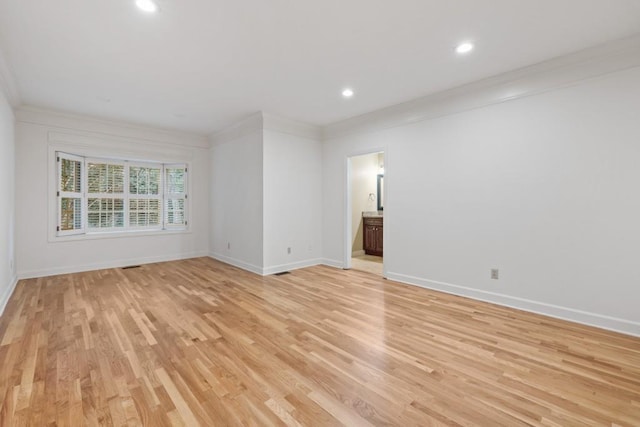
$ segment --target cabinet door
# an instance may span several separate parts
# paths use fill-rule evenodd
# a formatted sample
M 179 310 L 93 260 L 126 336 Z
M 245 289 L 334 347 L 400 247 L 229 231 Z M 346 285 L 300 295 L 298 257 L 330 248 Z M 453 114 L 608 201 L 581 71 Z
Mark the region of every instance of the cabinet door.
M 366 225 L 364 229 L 364 249 L 366 253 L 376 252 L 376 227 L 372 225 Z
M 375 236 L 376 237 L 375 242 L 375 251 L 380 254 L 381 257 L 383 253 L 383 226 L 378 226 L 380 227 L 376 227 Z

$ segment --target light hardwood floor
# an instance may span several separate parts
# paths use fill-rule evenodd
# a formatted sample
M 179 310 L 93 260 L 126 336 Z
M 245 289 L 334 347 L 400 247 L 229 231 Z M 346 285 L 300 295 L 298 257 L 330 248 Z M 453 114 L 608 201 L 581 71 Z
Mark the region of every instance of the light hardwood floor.
M 362 256 L 352 257 L 352 269 L 368 272 L 374 274 L 378 276 L 383 276 L 383 258 L 378 256 L 366 255 L 360 255 Z
M 493 426 L 544 425 L 549 426 L 640 425 L 640 339 L 396 283 L 363 272 L 339 270 L 321 266 L 299 270 L 284 276 L 263 278 L 206 258 L 182 261 L 21 281 L 0 321 L 0 424 L 37 426 L 124 425 L 261 425 L 351 425 L 470 425 Z

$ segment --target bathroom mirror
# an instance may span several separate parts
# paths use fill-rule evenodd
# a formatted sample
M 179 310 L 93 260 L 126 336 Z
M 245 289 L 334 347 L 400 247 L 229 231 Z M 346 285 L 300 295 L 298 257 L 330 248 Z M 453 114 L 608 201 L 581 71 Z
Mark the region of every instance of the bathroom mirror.
M 377 174 L 377 208 L 378 212 L 383 210 L 384 202 L 383 196 L 384 186 L 384 176 L 383 174 L 379 174 L 378 176 Z

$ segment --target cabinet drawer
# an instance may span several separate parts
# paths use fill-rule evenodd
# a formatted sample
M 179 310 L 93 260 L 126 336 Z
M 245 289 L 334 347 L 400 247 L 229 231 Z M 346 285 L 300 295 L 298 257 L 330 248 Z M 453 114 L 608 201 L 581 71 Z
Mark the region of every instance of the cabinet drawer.
M 367 226 L 383 226 L 383 218 L 381 217 L 364 217 L 364 225 Z

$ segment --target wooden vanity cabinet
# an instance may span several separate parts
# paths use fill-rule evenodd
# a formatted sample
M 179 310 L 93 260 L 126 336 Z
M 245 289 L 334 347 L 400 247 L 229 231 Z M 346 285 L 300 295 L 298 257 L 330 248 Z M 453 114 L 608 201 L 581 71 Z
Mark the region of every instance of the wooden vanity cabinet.
M 378 256 L 383 256 L 383 217 L 363 217 L 364 224 L 363 243 L 363 247 L 366 254 Z

